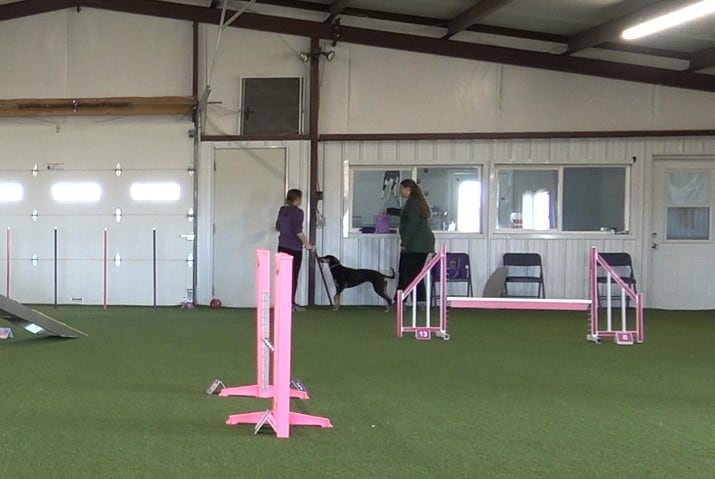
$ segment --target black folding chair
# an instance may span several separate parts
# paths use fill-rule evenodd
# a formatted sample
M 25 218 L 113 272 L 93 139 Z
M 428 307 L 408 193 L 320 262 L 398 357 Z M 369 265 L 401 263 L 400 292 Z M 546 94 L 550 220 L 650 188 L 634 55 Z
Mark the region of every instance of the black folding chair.
M 632 287 L 635 292 L 637 292 L 637 281 L 634 274 L 634 270 L 630 254 L 625 252 L 609 252 L 607 253 L 598 253 L 601 257 L 621 278 L 628 286 Z M 599 286 L 599 301 L 602 303 L 607 296 L 607 293 L 603 291 L 602 285 L 608 284 L 608 275 L 602 267 L 598 267 L 597 282 Z M 620 303 L 620 295 L 612 298 Z M 611 285 L 616 284 L 615 280 L 611 277 Z M 626 297 L 626 304 L 629 305 L 630 297 Z
M 508 269 L 504 284 L 504 289 L 503 296 L 508 297 L 530 297 L 545 298 L 545 291 L 542 261 L 539 253 L 505 253 L 503 256 L 503 266 Z M 536 295 L 515 294 L 511 294 L 509 286 L 516 284 L 531 284 L 537 286 Z

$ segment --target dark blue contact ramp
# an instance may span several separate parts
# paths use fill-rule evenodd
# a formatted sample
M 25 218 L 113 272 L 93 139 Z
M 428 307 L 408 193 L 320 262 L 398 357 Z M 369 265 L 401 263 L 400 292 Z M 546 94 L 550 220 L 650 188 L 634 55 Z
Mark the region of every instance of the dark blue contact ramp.
M 20 326 L 34 334 L 43 334 L 65 338 L 73 338 L 86 337 L 87 334 L 71 327 L 43 313 L 39 312 L 5 296 L 0 294 L 0 316 L 12 323 Z

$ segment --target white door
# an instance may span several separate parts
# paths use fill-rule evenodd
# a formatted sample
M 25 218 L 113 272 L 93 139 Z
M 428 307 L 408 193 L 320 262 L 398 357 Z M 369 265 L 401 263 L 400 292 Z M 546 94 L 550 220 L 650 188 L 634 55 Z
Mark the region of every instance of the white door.
M 712 160 L 684 160 L 656 160 L 654 175 L 653 231 L 651 235 L 651 269 L 649 293 L 646 302 L 647 307 L 669 309 L 715 309 L 715 248 L 712 223 L 715 188 L 715 167 Z
M 263 247 L 274 253 L 277 247 L 277 234 L 275 230 L 275 222 L 278 209 L 282 205 L 285 194 L 286 154 L 284 148 L 245 148 L 241 149 L 215 149 L 214 195 L 213 288 L 213 296 L 220 299 L 224 306 L 235 307 L 255 307 L 255 266 L 256 250 Z

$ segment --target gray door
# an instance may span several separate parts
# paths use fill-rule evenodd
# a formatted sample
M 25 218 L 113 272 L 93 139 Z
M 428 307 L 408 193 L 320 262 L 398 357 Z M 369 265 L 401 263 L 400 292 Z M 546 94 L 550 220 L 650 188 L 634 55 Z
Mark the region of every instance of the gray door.
M 285 193 L 286 155 L 284 148 L 247 148 L 243 149 L 215 149 L 214 200 L 213 281 L 213 296 L 219 298 L 226 307 L 255 307 L 255 249 L 266 248 L 273 252 L 277 249 L 277 234 L 275 230 L 275 220 L 278 209 L 282 204 Z
M 651 234 L 651 271 L 648 295 L 645 299 L 647 307 L 669 309 L 715 309 L 715 277 L 712 273 L 715 267 L 715 249 L 712 224 L 715 187 L 715 170 L 711 161 L 680 159 L 676 160 L 656 160 L 654 179 L 653 230 Z

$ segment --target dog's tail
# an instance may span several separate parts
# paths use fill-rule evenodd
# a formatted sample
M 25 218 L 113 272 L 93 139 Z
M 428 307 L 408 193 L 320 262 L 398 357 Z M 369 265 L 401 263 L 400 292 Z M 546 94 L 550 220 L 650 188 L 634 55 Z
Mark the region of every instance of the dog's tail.
M 393 268 L 391 266 L 391 275 L 382 275 L 386 278 L 390 278 L 391 279 L 395 277 L 395 272 Z

